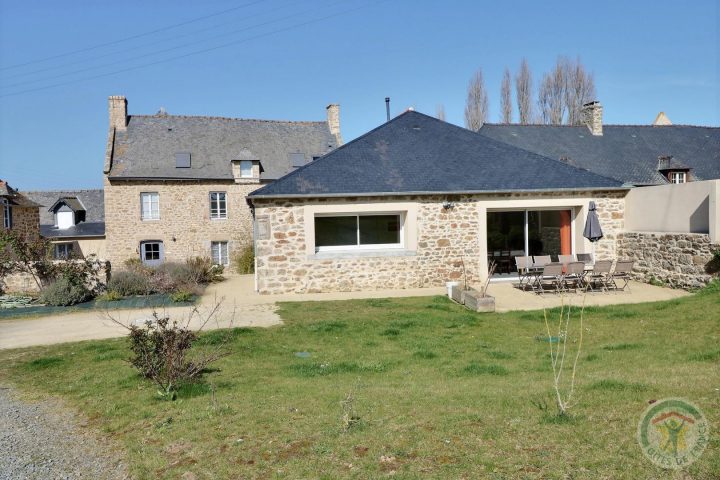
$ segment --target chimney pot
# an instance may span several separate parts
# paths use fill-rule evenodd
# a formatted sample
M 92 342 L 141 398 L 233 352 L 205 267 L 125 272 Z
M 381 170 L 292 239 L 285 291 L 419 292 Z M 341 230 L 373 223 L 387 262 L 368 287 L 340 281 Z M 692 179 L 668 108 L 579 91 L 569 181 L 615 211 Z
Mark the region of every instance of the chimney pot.
M 594 101 L 583 104 L 582 110 L 584 122 L 593 136 L 603 136 L 602 127 L 602 119 L 603 107 L 599 101 Z
M 127 126 L 127 101 L 125 96 L 109 96 L 109 119 L 110 127 L 119 130 L 125 130 Z
M 331 104 L 326 107 L 327 113 L 327 121 L 330 132 L 336 138 L 337 146 L 339 146 L 343 143 L 340 130 L 340 104 Z

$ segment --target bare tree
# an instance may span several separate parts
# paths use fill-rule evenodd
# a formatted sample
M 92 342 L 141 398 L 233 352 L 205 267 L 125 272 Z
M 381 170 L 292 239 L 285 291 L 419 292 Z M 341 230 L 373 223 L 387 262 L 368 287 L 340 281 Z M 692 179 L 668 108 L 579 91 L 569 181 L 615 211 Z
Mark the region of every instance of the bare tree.
M 596 93 L 593 74 L 587 72 L 579 57 L 574 61 L 566 61 L 566 98 L 565 102 L 567 110 L 567 124 L 572 125 L 579 125 L 583 124 L 582 105 L 595 99 Z
M 506 66 L 501 85 L 501 119 L 502 123 L 508 124 L 512 122 L 512 109 L 511 86 L 511 75 L 509 70 Z
M 445 108 L 443 104 L 438 104 L 436 107 L 436 117 L 440 120 L 445 121 L 446 117 Z
M 546 124 L 561 125 L 563 122 L 567 108 L 566 102 L 567 78 L 566 72 L 568 68 L 568 64 L 566 59 L 560 57 L 557 62 L 553 70 L 549 73 L 544 74 L 540 87 L 538 101 L 542 122 Z
M 516 94 L 516 100 L 518 108 L 519 120 L 519 124 L 527 124 L 531 123 L 533 118 L 532 105 L 532 76 L 526 59 L 523 57 L 518 73 L 515 78 Z
M 465 110 L 465 127 L 476 132 L 481 128 L 487 117 L 488 107 L 488 99 L 482 72 L 480 68 L 472 77 L 469 83 L 468 88 Z

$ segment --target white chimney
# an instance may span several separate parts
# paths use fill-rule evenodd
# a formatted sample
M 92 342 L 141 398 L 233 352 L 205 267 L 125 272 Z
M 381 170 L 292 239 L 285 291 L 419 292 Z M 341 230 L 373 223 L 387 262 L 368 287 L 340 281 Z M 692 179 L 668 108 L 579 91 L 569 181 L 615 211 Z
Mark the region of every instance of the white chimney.
M 108 100 L 109 102 L 109 119 L 110 127 L 119 130 L 125 130 L 127 126 L 127 101 L 125 96 L 110 96 Z
M 654 123 L 653 121 L 653 126 L 668 126 L 672 125 L 672 123 L 665 113 L 661 111 L 656 117 Z
M 327 113 L 327 121 L 329 129 L 331 134 L 335 136 L 338 146 L 343 144 L 340 129 L 340 120 L 339 116 L 340 104 L 331 104 L 326 107 Z
M 603 136 L 602 127 L 602 116 L 603 108 L 599 101 L 593 101 L 583 105 L 582 110 L 584 122 L 593 136 Z

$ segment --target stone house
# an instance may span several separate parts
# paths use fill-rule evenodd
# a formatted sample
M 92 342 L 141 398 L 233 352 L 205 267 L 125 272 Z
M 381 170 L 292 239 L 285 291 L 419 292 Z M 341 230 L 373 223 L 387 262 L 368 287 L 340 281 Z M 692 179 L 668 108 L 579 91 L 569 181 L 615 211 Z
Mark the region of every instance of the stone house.
M 591 252 L 591 244 L 581 235 L 590 200 L 596 203 L 605 234 L 596 249 L 597 258 L 616 257 L 616 238 L 624 229 L 626 187 L 619 181 L 484 136 L 411 110 L 275 182 L 249 194 L 255 217 L 256 280 L 259 293 L 295 293 L 439 286 L 450 280 L 474 282 L 487 277 L 489 262 L 497 258 L 501 276 L 514 268 L 508 261 L 515 255 L 553 255 Z
M 32 191 L 24 194 L 34 202 L 43 206 L 40 210 L 40 234 L 51 241 L 53 245 L 53 255 L 56 259 L 69 258 L 84 258 L 93 255 L 100 259 L 105 259 L 106 255 L 104 194 L 102 189 L 88 189 L 84 190 L 46 191 Z
M 338 105 L 328 105 L 326 121 L 283 121 L 175 115 L 159 112 L 155 115 L 128 115 L 126 97 L 112 95 L 109 99 L 109 129 L 104 169 L 105 232 L 107 258 L 116 266 L 129 259 L 140 259 L 151 266 L 165 260 L 180 261 L 195 256 L 211 256 L 217 264 L 229 265 L 233 254 L 252 242 L 252 216 L 245 197 L 258 188 L 310 163 L 342 144 Z
M 0 179 L 0 224 L 4 230 L 11 230 L 18 233 L 28 239 L 38 238 L 40 232 L 39 223 L 39 213 L 40 205 L 34 202 L 25 195 L 12 188 L 6 181 Z

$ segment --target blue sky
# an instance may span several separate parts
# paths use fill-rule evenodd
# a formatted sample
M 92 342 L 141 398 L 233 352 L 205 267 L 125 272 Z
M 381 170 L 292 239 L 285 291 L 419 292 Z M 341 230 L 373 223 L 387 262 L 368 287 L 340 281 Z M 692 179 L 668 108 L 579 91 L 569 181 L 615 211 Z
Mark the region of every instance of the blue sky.
M 449 1 L 401 0 L 296 1 L 292 0 L 152 0 L 0 1 L 0 176 L 21 190 L 100 187 L 107 130 L 107 95 L 120 94 L 128 96 L 130 114 L 153 114 L 161 107 L 173 114 L 300 120 L 323 120 L 327 103 L 341 103 L 341 130 L 347 142 L 385 121 L 384 96 L 391 96 L 394 115 L 410 106 L 434 116 L 437 104 L 444 104 L 448 121 L 462 125 L 466 85 L 473 72 L 482 67 L 490 95 L 490 121 L 498 121 L 500 81 L 505 65 L 515 71 L 522 57 L 526 57 L 537 81 L 559 55 L 578 56 L 593 73 L 607 124 L 649 124 L 662 109 L 674 123 L 720 126 L 720 13 L 717 1 L 511 2 Z M 184 22 L 183 26 L 44 61 L 39 60 L 135 36 Z M 213 50 L 168 61 L 172 57 L 207 49 Z M 59 82 L 69 84 L 44 89 Z

